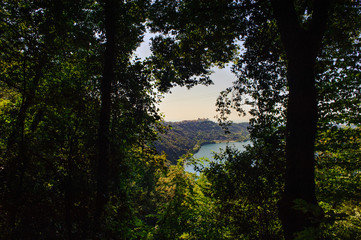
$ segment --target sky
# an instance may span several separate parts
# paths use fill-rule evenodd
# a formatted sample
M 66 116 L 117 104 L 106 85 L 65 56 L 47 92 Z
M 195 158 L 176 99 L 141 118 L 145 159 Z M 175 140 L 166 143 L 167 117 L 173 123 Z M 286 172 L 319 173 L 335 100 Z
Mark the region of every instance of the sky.
M 217 115 L 215 103 L 220 92 L 231 86 L 236 79 L 235 75 L 230 71 L 230 66 L 227 66 L 223 69 L 213 68 L 214 73 L 210 76 L 214 83 L 214 85 L 206 86 L 199 85 L 189 89 L 185 87 L 175 87 L 171 89 L 171 93 L 166 93 L 159 107 L 160 111 L 164 116 L 165 121 L 173 121 L 192 120 L 200 118 L 208 118 L 209 120 L 216 121 L 215 115 Z M 151 54 L 149 43 L 150 42 L 151 34 L 146 34 L 143 42 L 137 50 L 135 55 L 143 59 Z M 235 112 L 230 115 L 229 119 L 235 122 L 245 122 L 249 120 L 249 116 L 241 117 Z

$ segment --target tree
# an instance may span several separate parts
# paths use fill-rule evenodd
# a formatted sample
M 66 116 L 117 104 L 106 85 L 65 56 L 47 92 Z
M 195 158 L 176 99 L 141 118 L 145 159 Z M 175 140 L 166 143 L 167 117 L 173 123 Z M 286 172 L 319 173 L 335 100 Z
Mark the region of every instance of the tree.
M 340 46 L 342 41 L 349 42 L 351 46 L 359 43 L 359 26 L 355 29 L 350 28 L 357 21 L 360 8 L 359 3 L 350 1 L 335 2 L 329 1 L 216 1 L 207 2 L 190 0 L 173 2 L 165 1 L 156 1 L 153 19 L 153 30 L 162 32 L 164 36 L 154 40 L 153 47 L 156 57 L 167 60 L 166 76 L 181 76 L 187 79 L 178 63 L 188 66 L 196 66 L 200 68 L 187 67 L 188 72 L 193 69 L 194 74 L 204 74 L 206 69 L 213 63 L 221 64 L 230 60 L 235 56 L 236 43 L 234 39 L 241 38 L 244 42 L 245 49 L 234 69 L 239 72 L 240 84 L 236 84 L 233 105 L 242 113 L 241 104 L 244 97 L 236 92 L 250 86 L 254 88 L 250 99 L 244 102 L 253 104 L 256 108 L 251 112 L 259 123 L 265 125 L 281 123 L 282 121 L 272 121 L 278 116 L 286 116 L 286 145 L 285 149 L 286 159 L 285 191 L 279 205 L 280 216 L 282 221 L 286 239 L 292 239 L 295 233 L 309 227 L 318 227 L 318 222 L 313 220 L 310 212 L 305 213 L 294 208 L 295 201 L 301 200 L 317 207 L 314 178 L 314 148 L 318 119 L 318 104 L 323 105 L 318 99 L 316 80 L 322 75 L 316 65 L 323 60 L 318 58 L 325 47 L 342 54 Z M 219 101 L 219 106 L 226 114 L 233 101 Z M 348 24 L 340 18 L 342 11 L 347 11 Z M 192 50 L 192 57 L 183 53 L 188 52 Z M 342 23 L 346 28 L 334 27 Z M 179 80 L 173 78 L 168 78 L 170 82 Z M 276 109 L 272 110 L 273 105 Z
M 123 238 L 128 234 L 134 219 L 132 204 L 138 196 L 131 194 L 131 187 L 137 179 L 132 171 L 147 165 L 140 154 L 134 154 L 135 149 L 147 149 L 148 141 L 155 140 L 160 118 L 156 110 L 157 96 L 151 78 L 151 72 L 145 63 L 133 58 L 132 54 L 142 40 L 147 1 L 127 1 L 116 6 L 110 17 L 116 17 L 114 26 L 109 18 L 105 28 L 103 5 L 96 1 L 79 1 L 3 1 L 0 5 L 1 20 L 0 24 L 1 72 L 0 88 L 1 92 L 0 117 L 1 125 L 0 152 L 1 202 L 1 231 L 4 237 L 10 239 L 40 239 L 44 237 L 55 239 L 86 239 L 92 237 L 103 238 Z M 99 155 L 97 144 L 105 144 L 106 155 Z M 107 49 L 107 32 L 114 30 L 115 36 L 108 36 L 108 40 L 114 44 Z M 101 114 L 100 95 L 104 95 L 105 113 Z M 100 87 L 102 74 L 107 84 L 104 90 Z M 122 223 L 122 229 L 108 227 L 115 223 Z M 110 156 L 106 161 L 102 161 L 102 156 Z M 93 228 L 95 221 L 102 224 Z M 109 66 L 111 71 L 103 70 Z
M 279 141 L 283 141 L 282 138 L 272 138 L 272 141 L 263 142 L 259 139 L 253 146 L 248 146 L 244 152 L 240 152 L 234 149 L 226 149 L 223 153 L 216 155 L 218 162 L 211 163 L 210 167 L 204 170 L 205 175 L 211 184 L 210 193 L 216 203 L 215 205 L 219 223 L 228 229 L 228 233 L 229 239 L 282 239 L 283 234 L 280 221 L 278 217 L 277 204 L 282 191 L 284 172 L 284 155 L 283 150 L 279 145 Z
M 199 176 L 185 171 L 184 166 L 186 159 L 181 158 L 176 165 L 169 166 L 165 171 L 161 173 L 156 184 L 155 195 L 154 199 L 156 202 L 156 213 L 152 216 L 156 217 L 156 224 L 148 234 L 150 239 L 228 239 L 227 230 L 227 226 L 221 224 L 218 210 L 215 204 L 214 198 L 211 196 L 210 183 L 203 175 Z
M 282 42 L 287 56 L 287 80 L 289 88 L 289 93 L 287 109 L 286 150 L 286 163 L 285 190 L 282 198 L 280 202 L 280 216 L 284 229 L 286 239 L 292 239 L 294 234 L 301 231 L 305 228 L 314 226 L 318 224 L 317 222 L 312 222 L 311 218 L 298 210 L 294 208 L 295 200 L 300 199 L 312 204 L 317 205 L 317 201 L 315 193 L 315 182 L 314 169 L 315 165 L 314 154 L 314 146 L 317 128 L 318 117 L 316 84 L 315 73 L 315 62 L 322 43 L 322 39 L 326 28 L 330 1 L 315 1 L 313 5 L 313 9 L 308 9 L 311 15 L 311 20 L 307 23 L 309 27 L 302 26 L 299 21 L 294 4 L 290 1 L 272 1 L 272 6 L 280 33 Z
M 111 195 L 115 194 L 126 203 L 127 193 L 119 187 L 121 175 L 128 176 L 126 156 L 134 144 L 147 145 L 144 141 L 155 138 L 154 128 L 158 128 L 156 123 L 160 118 L 155 109 L 156 98 L 150 72 L 147 65 L 142 63 L 138 59 L 132 60 L 132 55 L 141 42 L 145 28 L 144 23 L 149 1 L 134 1 L 122 2 L 111 0 L 101 2 L 102 18 L 104 22 L 101 28 L 101 37 L 104 42 L 103 65 L 102 79 L 100 81 L 101 106 L 99 115 L 97 177 L 97 196 L 95 214 L 95 226 L 100 226 L 102 221 L 106 205 Z
M 1 146 L 2 186 L 2 230 L 5 238 L 14 239 L 23 237 L 38 238 L 41 233 L 56 237 L 55 223 L 65 219 L 64 232 L 71 234 L 73 226 L 79 223 L 73 217 L 86 208 L 77 208 L 73 206 L 75 201 L 83 202 L 83 198 L 74 194 L 75 189 L 82 190 L 76 183 L 84 183 L 84 179 L 89 179 L 89 168 L 85 165 L 92 151 L 80 153 L 91 145 L 93 135 L 85 133 L 83 129 L 92 129 L 94 121 L 88 115 L 94 107 L 94 99 L 90 98 L 84 89 L 91 88 L 88 81 L 83 81 L 92 75 L 92 61 L 87 58 L 85 48 L 92 43 L 92 37 L 84 39 L 91 31 L 86 24 L 72 24 L 84 16 L 84 12 L 80 11 L 83 2 L 64 1 L 60 2 L 18 1 L 2 1 L 1 6 L 1 44 L 1 85 L 2 99 L 7 103 L 3 105 Z M 63 203 L 52 209 L 54 202 Z M 67 15 L 62 9 L 68 9 Z M 58 210 L 64 206 L 64 211 Z
M 98 143 L 98 156 L 97 183 L 97 194 L 95 216 L 95 226 L 99 226 L 106 202 L 108 201 L 109 176 L 110 154 L 110 130 L 111 108 L 111 102 L 112 85 L 115 81 L 116 46 L 117 20 L 117 11 L 119 9 L 117 1 L 104 1 L 103 5 L 104 25 L 104 32 L 106 41 L 104 53 L 103 72 L 102 78 L 100 84 L 101 100 L 101 104 L 99 118 Z

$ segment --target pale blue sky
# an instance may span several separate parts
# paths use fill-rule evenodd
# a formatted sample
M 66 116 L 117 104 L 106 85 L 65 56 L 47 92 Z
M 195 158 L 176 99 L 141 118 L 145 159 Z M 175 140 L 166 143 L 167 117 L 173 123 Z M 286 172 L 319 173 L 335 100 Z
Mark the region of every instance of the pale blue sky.
M 220 92 L 228 87 L 232 86 L 232 82 L 236 80 L 235 75 L 230 70 L 229 66 L 223 69 L 213 68 L 214 73 L 210 76 L 215 85 L 205 86 L 196 86 L 188 90 L 186 87 L 176 87 L 171 89 L 171 93 L 165 95 L 159 107 L 161 112 L 162 112 L 166 121 L 172 121 L 191 120 L 201 118 L 207 118 L 214 121 L 217 114 L 215 104 Z M 143 58 L 150 55 L 149 40 L 151 36 L 150 34 L 146 34 L 143 42 L 136 52 L 136 56 Z M 233 113 L 229 119 L 235 122 L 243 122 L 248 121 L 249 117 L 240 117 L 237 113 Z

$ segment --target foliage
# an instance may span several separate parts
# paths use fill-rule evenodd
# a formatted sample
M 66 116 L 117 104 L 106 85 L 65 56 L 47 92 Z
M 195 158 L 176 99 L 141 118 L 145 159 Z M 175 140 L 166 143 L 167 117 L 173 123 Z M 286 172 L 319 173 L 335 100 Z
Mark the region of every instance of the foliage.
M 0 6 L 1 20 L 0 27 L 2 34 L 0 38 L 1 58 L 0 84 L 1 94 L 1 138 L 0 142 L 1 190 L 1 231 L 5 239 L 87 239 L 94 235 L 94 204 L 97 190 L 96 176 L 97 140 L 100 104 L 100 83 L 105 42 L 102 4 L 98 2 L 84 1 L 2 1 Z M 133 196 L 131 186 L 136 182 L 136 187 L 143 188 L 140 182 L 142 178 L 155 179 L 152 174 L 162 165 L 157 163 L 151 168 L 143 172 L 150 174 L 138 176 L 133 174 L 152 162 L 147 154 L 135 154 L 136 149 L 144 149 L 148 141 L 155 139 L 155 129 L 161 128 L 157 122 L 160 118 L 156 111 L 157 96 L 154 91 L 150 78 L 150 72 L 143 63 L 131 59 L 133 52 L 141 41 L 144 28 L 144 13 L 145 2 L 130 1 L 121 6 L 122 18 L 119 23 L 123 36 L 118 36 L 117 47 L 116 71 L 117 80 L 112 83 L 112 103 L 110 138 L 111 159 L 109 177 L 110 196 L 104 223 L 95 238 L 107 239 L 130 236 L 128 222 L 135 223 L 136 219 L 131 202 L 136 202 L 141 191 L 134 191 Z M 150 187 L 144 186 L 144 191 L 148 191 Z M 133 203 L 137 207 L 144 203 Z M 125 158 L 130 161 L 118 161 Z
M 210 239 L 224 239 L 224 227 L 219 224 L 218 212 L 215 206 L 214 199 L 206 194 L 210 189 L 210 184 L 204 176 L 196 177 L 196 175 L 188 173 L 184 171 L 184 159 L 180 159 L 177 165 L 171 165 L 166 173 L 158 179 L 156 190 L 157 211 L 156 212 L 157 222 L 152 233 L 152 239 L 201 239 L 205 238 Z
M 290 62 L 288 47 L 284 45 L 270 1 L 198 1 L 193 0 L 171 1 L 166 0 L 148 1 L 94 1 L 90 0 L 72 1 L 19 1 L 5 0 L 0 3 L 0 228 L 3 239 L 282 239 L 283 235 L 277 208 L 277 203 L 285 186 L 285 141 L 289 129 L 285 128 L 290 87 L 285 80 Z M 360 83 L 360 5 L 358 1 L 334 1 L 329 10 L 330 15 L 315 66 L 315 75 L 319 116 L 316 146 L 316 188 L 318 200 L 324 212 L 324 219 L 314 218 L 321 225 L 321 229 L 306 229 L 298 234 L 297 238 L 350 239 L 361 239 L 360 200 Z M 253 143 L 244 153 L 229 149 L 215 157 L 220 161 L 215 162 L 199 176 L 184 171 L 185 159 L 180 159 L 176 165 L 171 165 L 179 156 L 207 141 L 222 140 L 245 140 L 247 124 L 236 124 L 228 128 L 232 134 L 226 136 L 214 122 L 198 120 L 172 124 L 173 129 L 161 137 L 163 146 L 154 142 L 163 128 L 157 108 L 160 93 L 167 91 L 174 85 L 191 87 L 198 83 L 211 84 L 210 69 L 213 65 L 221 67 L 234 60 L 233 70 L 238 79 L 233 87 L 224 91 L 218 101 L 220 120 L 225 122 L 232 107 L 242 114 L 246 113 L 242 105 L 251 105 L 250 137 Z M 310 31 L 314 4 L 321 1 L 297 1 L 292 1 L 303 33 Z M 152 40 L 153 55 L 143 62 L 133 57 L 134 52 L 141 42 L 147 25 L 151 31 L 161 33 Z M 295 199 L 299 211 L 322 216 L 320 209 L 301 199 Z M 107 160 L 105 189 L 101 189 L 99 169 L 103 159 Z M 103 192 L 105 201 L 101 216 L 97 222 L 97 199 Z M 109 101 L 105 130 L 101 128 L 106 94 Z M 102 133 L 106 138 L 106 157 L 99 150 Z M 108 91 L 104 91 L 102 82 L 107 74 L 112 74 Z M 169 157 L 155 153 L 154 145 L 167 153 Z M 114 4 L 113 15 L 106 11 L 108 2 Z M 106 71 L 108 64 L 113 67 L 111 72 Z M 239 52 L 241 41 L 245 48 Z
M 228 148 L 222 153 L 214 157 L 220 161 L 211 164 L 209 168 L 204 171 L 212 186 L 211 192 L 215 199 L 217 209 L 220 213 L 221 222 L 229 229 L 229 239 L 282 239 L 282 235 L 281 224 L 278 218 L 277 203 L 280 197 L 283 186 L 282 180 L 284 172 L 284 167 L 283 139 L 281 135 L 271 137 L 259 138 L 243 152 Z
M 113 193 L 106 207 L 106 212 L 104 238 L 107 239 L 148 239 L 156 222 L 154 215 L 157 204 L 155 196 L 157 192 L 155 188 L 158 180 L 168 169 L 167 161 L 164 155 L 156 155 L 153 149 L 137 147 L 132 149 L 127 157 L 127 161 L 126 165 L 128 169 L 127 176 L 119 176 L 118 188 L 122 188 L 120 191 L 127 194 L 123 200 L 124 195 Z
M 222 66 L 233 58 L 237 51 L 237 45 L 235 40 L 238 36 L 240 25 L 238 21 L 243 18 L 241 11 L 229 6 L 238 4 L 232 0 L 220 1 L 195 1 L 191 0 L 179 1 L 157 0 L 151 6 L 149 18 L 149 25 L 152 32 L 157 32 L 162 34 L 152 39 L 152 50 L 153 54 L 151 57 L 154 64 L 154 71 L 161 89 L 168 90 L 175 85 L 191 87 L 198 83 L 209 85 L 212 82 L 209 76 L 211 72 L 209 70 L 212 65 Z
M 94 131 L 96 123 L 94 117 L 97 106 L 97 99 L 88 94 L 95 88 L 90 76 L 95 74 L 96 65 L 85 50 L 89 43 L 94 42 L 92 38 L 76 41 L 92 31 L 88 27 L 73 24 L 84 12 L 78 12 L 82 2 L 76 3 L 65 1 L 61 3 L 10 1 L 3 1 L 1 7 L 2 19 L 1 28 L 4 33 L 1 37 L 1 47 L 3 51 L 1 58 L 1 88 L 7 103 L 3 105 L 1 118 L 2 124 L 1 152 L 2 180 L 1 188 L 2 210 L 2 231 L 5 238 L 40 238 L 44 236 L 56 239 L 73 231 L 82 236 L 88 218 L 89 198 L 86 193 L 92 193 L 91 160 L 95 152 L 91 150 L 95 140 Z M 72 13 L 66 16 L 58 11 L 66 7 Z M 58 231 L 61 226 L 66 230 Z M 68 34 L 75 38 L 67 38 Z
M 340 128 L 334 127 L 327 131 L 321 133 L 317 144 L 318 150 L 316 174 L 318 197 L 322 207 L 324 208 L 326 216 L 323 228 L 323 239 L 357 239 L 361 237 L 360 227 L 361 220 L 359 203 L 361 198 L 360 191 L 360 182 L 361 180 L 359 171 L 361 155 L 360 128 Z

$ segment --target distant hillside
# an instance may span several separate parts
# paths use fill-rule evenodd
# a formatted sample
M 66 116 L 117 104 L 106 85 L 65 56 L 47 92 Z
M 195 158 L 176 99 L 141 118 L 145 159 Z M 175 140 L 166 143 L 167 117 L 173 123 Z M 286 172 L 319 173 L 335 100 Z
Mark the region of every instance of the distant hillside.
M 224 130 L 216 123 L 206 119 L 195 120 L 178 122 L 165 123 L 172 127 L 166 134 L 162 134 L 160 140 L 154 144 L 159 153 L 164 151 L 167 155 L 169 160 L 174 163 L 184 154 L 191 152 L 196 152 L 202 144 L 223 141 L 244 141 L 248 139 L 248 130 L 247 132 L 248 123 L 233 123 L 229 128 L 230 134 L 225 134 Z

